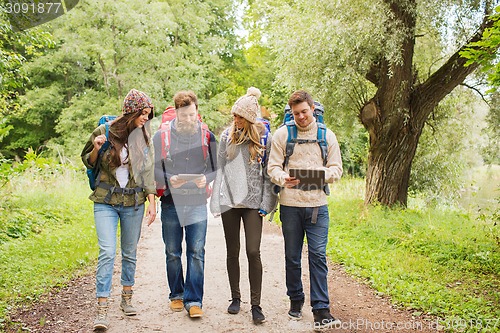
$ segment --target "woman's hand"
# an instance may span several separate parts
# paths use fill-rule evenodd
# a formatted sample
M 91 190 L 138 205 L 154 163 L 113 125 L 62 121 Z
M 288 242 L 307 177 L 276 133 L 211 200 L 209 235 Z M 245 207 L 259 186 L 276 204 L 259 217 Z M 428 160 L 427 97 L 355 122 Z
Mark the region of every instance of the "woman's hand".
M 148 197 L 149 203 L 146 214 L 145 219 L 146 224 L 147 222 L 147 226 L 151 225 L 155 220 L 156 218 L 156 203 L 154 199 L 154 195 L 150 195 Z
M 106 136 L 103 134 L 96 136 L 93 142 L 94 148 L 94 149 L 98 151 L 103 145 L 106 141 Z
M 93 145 L 94 147 L 89 156 L 88 160 L 89 164 L 94 165 L 98 157 L 98 153 L 100 149 L 106 141 L 106 137 L 103 133 L 102 135 L 97 136 L 94 138 Z

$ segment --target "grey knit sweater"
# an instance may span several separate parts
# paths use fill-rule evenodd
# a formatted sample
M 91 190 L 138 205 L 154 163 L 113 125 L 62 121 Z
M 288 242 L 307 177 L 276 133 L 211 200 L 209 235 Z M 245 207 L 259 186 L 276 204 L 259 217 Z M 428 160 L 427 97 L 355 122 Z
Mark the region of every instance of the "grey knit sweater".
M 213 214 L 219 214 L 223 212 L 221 206 L 226 206 L 232 208 L 240 208 L 261 209 L 269 213 L 276 207 L 277 198 L 272 191 L 272 184 L 267 173 L 267 160 L 264 164 L 264 167 L 258 162 L 249 163 L 250 155 L 248 142 L 236 146 L 235 157 L 230 161 L 227 156 L 228 138 L 225 130 L 220 139 L 220 144 L 218 152 L 218 165 L 216 178 L 214 182 L 210 206 L 210 209 Z M 269 156 L 272 139 L 270 132 L 266 145 L 266 156 Z

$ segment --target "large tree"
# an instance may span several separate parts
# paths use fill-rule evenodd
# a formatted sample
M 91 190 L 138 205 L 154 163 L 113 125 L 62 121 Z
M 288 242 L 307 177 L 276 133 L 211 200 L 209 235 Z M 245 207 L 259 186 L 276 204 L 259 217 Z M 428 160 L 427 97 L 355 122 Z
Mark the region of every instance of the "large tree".
M 348 108 L 357 108 L 359 118 L 369 133 L 370 140 L 365 199 L 366 203 L 379 202 L 385 205 L 407 204 L 408 188 L 411 168 L 419 140 L 426 121 L 443 98 L 466 79 L 479 66 L 476 61 L 466 66 L 467 60 L 459 55 L 470 43 L 481 39 L 484 31 L 495 23 L 490 15 L 497 1 L 429 0 L 397 0 L 343 1 L 299 0 L 291 1 L 269 0 L 259 7 L 267 6 L 278 7 L 276 11 L 261 10 L 265 22 L 271 27 L 269 39 L 276 53 L 281 70 L 278 77 L 292 88 L 304 87 L 311 89 L 316 95 L 325 99 L 334 99 L 334 111 L 341 112 Z M 441 51 L 441 57 L 432 59 L 432 66 L 423 67 L 419 60 L 425 59 L 427 52 L 437 46 Z M 492 50 L 498 50 L 498 43 Z

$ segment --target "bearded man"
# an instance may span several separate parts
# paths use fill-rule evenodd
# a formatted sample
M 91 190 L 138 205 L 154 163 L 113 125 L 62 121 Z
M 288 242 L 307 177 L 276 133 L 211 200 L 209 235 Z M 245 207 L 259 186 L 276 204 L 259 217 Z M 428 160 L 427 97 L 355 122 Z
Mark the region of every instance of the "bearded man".
M 202 303 L 204 287 L 204 261 L 207 226 L 207 185 L 215 179 L 217 162 L 216 141 L 214 134 L 208 130 L 207 126 L 200 121 L 198 114 L 198 99 L 193 91 L 179 91 L 174 97 L 176 117 L 166 127 L 162 126 L 153 139 L 155 150 L 155 177 L 158 188 L 165 188 L 160 198 L 161 204 L 162 235 L 165 246 L 167 279 L 170 290 L 170 307 L 172 311 L 181 311 L 185 308 L 191 318 L 203 317 Z M 186 243 L 187 272 L 184 279 L 181 257 L 184 234 Z

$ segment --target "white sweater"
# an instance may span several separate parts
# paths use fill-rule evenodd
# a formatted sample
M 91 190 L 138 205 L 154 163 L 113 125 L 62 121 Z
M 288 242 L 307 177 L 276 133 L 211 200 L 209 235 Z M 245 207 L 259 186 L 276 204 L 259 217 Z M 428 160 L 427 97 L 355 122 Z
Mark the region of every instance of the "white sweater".
M 295 144 L 293 153 L 290 157 L 288 164 L 283 171 L 283 163 L 285 156 L 288 133 L 286 126 L 283 126 L 274 133 L 268 167 L 268 173 L 273 183 L 283 187 L 290 168 L 313 169 L 321 169 L 325 170 L 326 183 L 332 183 L 337 180 L 342 176 L 342 163 L 339 145 L 335 135 L 331 130 L 327 129 L 326 137 L 328 148 L 327 164 L 325 168 L 323 165 L 323 159 L 321 155 L 321 149 L 317 142 L 300 144 Z M 327 198 L 325 192 L 322 190 L 303 191 L 299 189 L 282 188 L 279 197 L 279 203 L 286 206 L 303 207 L 315 207 L 327 204 Z M 311 124 L 303 128 L 297 125 L 297 139 L 302 139 L 313 140 L 317 139 L 317 124 L 314 120 Z

